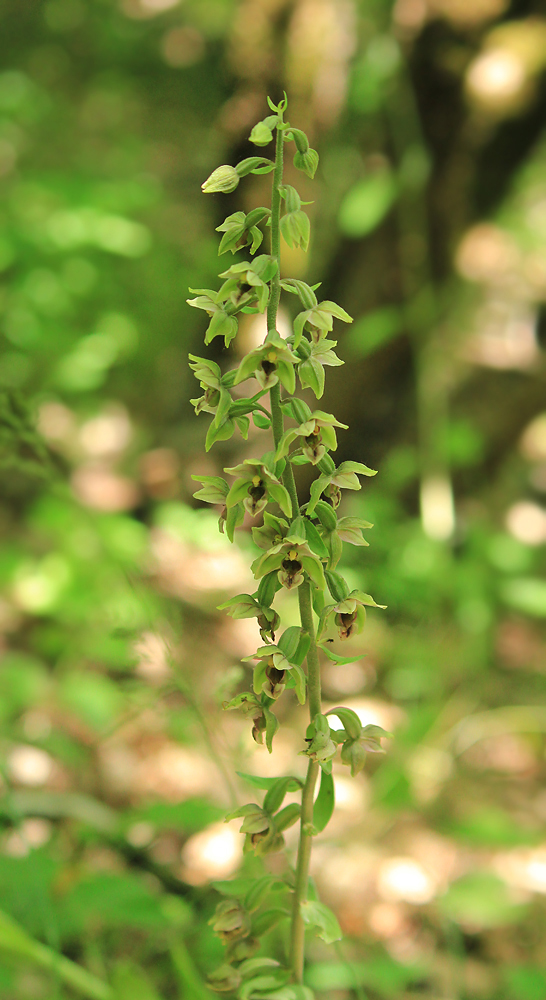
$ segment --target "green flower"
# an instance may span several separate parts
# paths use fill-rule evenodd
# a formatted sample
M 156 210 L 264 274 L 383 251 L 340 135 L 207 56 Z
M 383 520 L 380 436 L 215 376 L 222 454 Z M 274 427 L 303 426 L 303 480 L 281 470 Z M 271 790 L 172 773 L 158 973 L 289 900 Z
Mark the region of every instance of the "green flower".
M 265 511 L 263 527 L 252 527 L 252 536 L 255 543 L 261 548 L 269 551 L 273 546 L 283 542 L 288 532 L 289 528 L 288 522 Z
M 221 901 L 217 906 L 214 915 L 208 922 L 216 934 L 221 938 L 224 943 L 228 943 L 233 940 L 246 937 L 250 934 L 251 921 L 250 916 L 238 900 L 232 898 Z
M 270 607 L 262 606 L 252 595 L 242 594 L 234 597 L 218 607 L 218 610 L 225 610 L 228 615 L 236 620 L 255 617 L 259 623 L 261 637 L 265 640 L 270 639 L 274 642 L 275 638 L 275 631 L 280 623 L 280 616 Z
M 219 256 L 229 250 L 233 253 L 246 246 L 250 245 L 250 253 L 254 254 L 261 244 L 263 237 L 262 231 L 258 228 L 258 224 L 270 215 L 270 209 L 261 207 L 253 210 L 249 214 L 239 211 L 227 217 L 222 225 L 218 226 L 216 231 L 224 234 L 221 240 L 218 252 Z
M 189 289 L 196 294 L 195 298 L 186 300 L 189 305 L 207 312 L 211 319 L 205 334 L 205 344 L 209 344 L 216 336 L 223 336 L 226 348 L 238 333 L 238 322 L 235 316 L 230 314 L 224 307 L 229 295 L 223 298 L 221 294 L 222 290 L 215 292 L 210 289 Z
M 337 450 L 337 440 L 334 427 L 347 429 L 347 425 L 340 422 L 332 415 L 319 410 L 314 412 L 298 427 L 286 431 L 279 444 L 275 458 L 279 460 L 288 454 L 290 445 L 298 436 L 303 438 L 301 449 L 304 456 L 313 464 L 317 464 L 325 454 L 326 450 Z
M 338 507 L 341 499 L 340 488 L 359 490 L 361 486 L 356 474 L 374 476 L 377 472 L 358 462 L 345 461 L 330 473 L 324 473 L 311 484 L 310 493 L 311 498 L 306 509 L 307 516 L 311 516 L 319 499 L 323 493 L 330 501 L 333 507 Z
M 328 720 L 324 715 L 317 714 L 310 727 L 310 734 L 305 740 L 307 748 L 299 753 L 307 756 L 312 760 L 324 765 L 329 763 L 335 755 L 337 748 L 337 744 L 332 740 L 330 728 Z
M 260 255 L 252 261 L 243 261 L 235 264 L 219 275 L 226 280 L 217 294 L 224 301 L 229 301 L 239 309 L 245 307 L 257 307 L 259 312 L 263 312 L 266 308 L 269 296 L 269 282 L 277 270 L 277 260 L 270 255 Z
M 371 596 L 359 590 L 353 590 L 345 598 L 325 607 L 322 612 L 316 638 L 320 638 L 329 617 L 333 614 L 335 615 L 335 623 L 338 628 L 339 637 L 343 640 L 350 638 L 353 634 L 361 634 L 366 620 L 366 607 L 369 606 L 383 609 L 387 607 L 377 604 Z
M 221 504 L 225 505 L 226 499 L 229 492 L 229 487 L 227 483 L 223 478 L 219 477 L 192 475 L 191 478 L 203 484 L 203 488 L 193 494 L 194 498 L 213 504 Z
M 333 319 L 337 318 L 347 323 L 352 323 L 352 318 L 347 312 L 334 302 L 328 300 L 324 300 L 297 315 L 294 321 L 294 346 L 296 350 L 301 341 L 304 329 L 308 331 L 313 342 L 317 343 L 327 337 L 328 332 L 333 329 Z
M 289 590 L 300 586 L 304 579 L 304 573 L 306 572 L 315 585 L 321 589 L 325 587 L 325 582 L 322 564 L 306 543 L 296 543 L 286 540 L 275 545 L 267 552 L 254 561 L 251 567 L 255 577 L 258 578 L 273 571 L 278 569 L 278 579 L 282 586 Z
M 248 353 L 240 363 L 235 379 L 235 385 L 253 376 L 257 379 L 262 389 L 269 390 L 280 380 L 289 393 L 293 394 L 295 390 L 295 372 L 294 365 L 300 361 L 276 330 L 270 330 L 262 346 Z
M 311 388 L 317 399 L 323 396 L 325 380 L 324 366 L 339 366 L 345 363 L 335 354 L 333 348 L 337 345 L 337 341 L 322 340 L 310 343 L 303 337 L 298 348 L 298 354 L 305 356 L 298 368 L 298 374 L 302 389 Z
M 362 727 L 360 737 L 353 739 L 348 739 L 343 742 L 341 753 L 341 762 L 345 765 L 351 767 L 351 775 L 354 776 L 360 772 L 364 767 L 369 753 L 380 753 L 384 755 L 385 751 L 380 742 L 380 737 L 390 737 L 390 734 L 378 726 L 372 724 Z
M 238 477 L 233 484 L 226 498 L 226 504 L 228 508 L 242 501 L 246 510 L 254 517 L 264 509 L 269 500 L 278 503 L 284 513 L 290 518 L 292 512 L 290 498 L 288 492 L 277 477 L 263 460 L 245 459 L 242 463 L 232 468 L 224 469 L 227 473 Z
M 243 658 L 243 662 L 249 662 L 253 660 L 259 660 L 258 666 L 254 670 L 253 686 L 256 694 L 264 693 L 273 700 L 277 700 L 284 691 L 286 684 L 286 671 L 302 669 L 297 665 L 290 662 L 278 645 L 269 644 L 260 648 L 253 654 Z

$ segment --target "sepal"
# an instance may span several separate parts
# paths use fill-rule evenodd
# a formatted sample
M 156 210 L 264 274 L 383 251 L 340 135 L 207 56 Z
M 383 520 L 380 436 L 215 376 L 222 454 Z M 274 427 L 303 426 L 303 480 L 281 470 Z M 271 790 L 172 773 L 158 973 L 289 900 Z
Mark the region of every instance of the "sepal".
M 314 178 L 318 166 L 319 158 L 319 154 L 313 149 L 309 147 L 306 152 L 300 152 L 298 149 L 294 155 L 293 162 L 295 167 L 305 173 L 310 179 Z

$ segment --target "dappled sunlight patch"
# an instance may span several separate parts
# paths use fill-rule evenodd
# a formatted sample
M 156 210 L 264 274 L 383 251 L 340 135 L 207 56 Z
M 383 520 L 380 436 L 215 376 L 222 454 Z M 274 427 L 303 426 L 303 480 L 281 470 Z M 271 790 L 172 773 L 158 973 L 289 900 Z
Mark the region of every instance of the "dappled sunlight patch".
M 387 901 L 399 900 L 419 905 L 429 903 L 437 893 L 438 887 L 437 881 L 426 868 L 412 857 L 390 857 L 381 863 L 378 873 L 377 884 L 379 895 Z
M 505 881 L 510 885 L 516 888 L 539 894 L 546 894 L 546 845 L 535 848 L 520 848 L 515 850 L 500 852 L 495 855 L 492 861 L 493 870 Z
M 165 743 L 157 749 L 151 752 L 135 766 L 133 785 L 134 791 L 141 795 L 159 796 L 173 801 L 198 795 L 212 795 L 215 799 L 218 783 L 218 775 L 215 765 L 198 751 L 172 743 Z
M 26 744 L 17 745 L 8 753 L 7 762 L 8 772 L 11 778 L 15 783 L 30 787 L 40 787 L 46 784 L 54 774 L 55 763 L 52 757 L 44 749 Z
M 193 885 L 201 885 L 214 878 L 225 878 L 237 871 L 242 859 L 242 845 L 243 839 L 240 834 L 240 820 L 233 820 L 228 823 L 216 823 L 189 838 L 182 850 L 182 864 L 181 875 L 183 879 Z
M 139 503 L 139 489 L 134 481 L 112 470 L 107 464 L 91 463 L 79 467 L 73 474 L 71 482 L 74 495 L 86 507 L 107 513 L 115 513 L 130 510 Z

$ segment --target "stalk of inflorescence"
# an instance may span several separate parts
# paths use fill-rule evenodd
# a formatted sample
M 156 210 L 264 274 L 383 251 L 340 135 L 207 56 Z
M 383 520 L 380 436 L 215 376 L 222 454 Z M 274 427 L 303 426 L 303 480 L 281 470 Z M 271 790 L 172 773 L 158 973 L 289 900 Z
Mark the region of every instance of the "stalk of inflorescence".
M 296 188 L 282 182 L 285 143 L 295 142 L 294 166 L 312 179 L 319 160 L 304 133 L 285 122 L 286 98 L 277 105 L 267 100 L 273 113 L 253 128 L 249 141 L 266 147 L 276 135 L 275 160 L 252 155 L 235 166 L 217 167 L 202 187 L 206 193 L 232 192 L 247 174 L 273 172 L 271 207 L 232 213 L 221 226 L 220 254 L 248 248 L 252 257 L 265 238 L 261 226 L 270 226 L 271 252 L 237 262 L 219 275 L 224 280 L 220 290 L 198 289 L 189 303 L 210 315 L 204 343 L 222 335 L 227 348 L 238 332 L 239 317 L 246 313 L 266 313 L 267 331 L 264 343 L 244 356 L 236 368 L 224 372 L 216 362 L 190 354 L 190 365 L 205 394 L 192 401 L 196 411 L 212 414 L 205 449 L 239 431 L 246 441 L 251 417 L 258 428 L 273 435 L 273 449 L 223 471 L 236 478 L 231 486 L 220 476 L 194 476 L 202 485 L 195 498 L 223 507 L 218 526 L 231 540 L 247 514 L 257 521 L 251 532 L 260 554 L 250 566 L 258 585 L 254 594 L 239 594 L 219 606 L 234 618 L 257 618 L 263 645 L 243 661 L 254 662 L 251 690 L 241 691 L 223 705 L 226 710 L 240 710 L 252 721 L 252 737 L 272 752 L 279 721 L 273 709 L 285 690 L 293 691 L 302 706 L 308 702 L 309 722 L 300 753 L 308 758 L 306 777 L 240 775 L 245 782 L 266 792 L 262 803 L 250 802 L 225 818 L 241 817 L 246 851 L 263 858 L 284 848 L 283 831 L 298 822 L 300 826 L 295 870 L 282 877 L 266 871 L 259 877 L 214 884 L 225 897 L 216 909 L 211 925 L 226 945 L 225 962 L 208 977 L 211 988 L 234 994 L 241 1000 L 312 1000 L 312 991 L 303 984 L 305 930 L 312 929 L 328 943 L 342 936 L 335 915 L 308 891 L 312 838 L 326 827 L 334 808 L 333 760 L 340 745 L 342 762 L 357 775 L 370 752 L 381 752 L 381 728 L 362 725 L 355 712 L 342 706 L 323 715 L 321 700 L 320 654 L 337 663 L 349 663 L 358 657 L 335 654 L 325 639 L 333 624 L 342 640 L 363 630 L 366 606 L 377 606 L 371 596 L 350 588 L 337 569 L 344 542 L 366 546 L 362 532 L 372 525 L 358 517 L 337 517 L 342 489 L 361 489 L 358 476 L 376 473 L 358 461 L 335 464 L 330 453 L 338 448 L 335 428 L 345 428 L 332 414 L 312 409 L 296 393 L 296 379 L 319 400 L 324 392 L 324 366 L 343 364 L 334 351 L 337 342 L 328 339 L 335 318 L 351 323 L 349 315 L 333 301 L 318 301 L 313 288 L 301 280 L 280 277 L 281 235 L 291 247 L 309 247 L 309 221 Z M 301 625 L 284 628 L 274 603 L 279 588 L 297 589 Z M 288 921 L 289 953 L 286 962 L 258 953 L 271 928 Z M 298 299 L 303 309 L 293 319 L 293 333 L 283 340 L 276 330 L 281 290 Z M 307 503 L 299 503 L 292 464 L 311 464 L 317 472 Z M 256 379 L 260 389 L 248 398 L 232 395 L 232 389 L 250 378 Z M 301 791 L 301 802 L 282 806 L 286 793 Z M 270 411 L 259 401 L 269 395 Z M 319 772 L 321 788 L 314 798 Z
M 313 802 L 319 767 L 318 763 L 310 759 L 308 763 L 307 775 L 302 794 L 301 817 L 291 921 L 289 962 L 296 982 L 301 983 L 303 979 L 305 925 L 300 905 L 307 899 L 313 830 Z M 276 329 L 278 305 L 280 296 L 280 221 L 281 199 L 280 189 L 283 177 L 284 125 L 282 121 L 277 125 L 275 167 L 273 181 L 271 219 L 271 252 L 277 261 L 278 267 L 272 286 L 267 312 L 267 329 Z M 321 688 L 320 665 L 315 636 L 310 585 L 305 579 L 298 589 L 301 626 L 311 639 L 307 656 L 307 675 L 310 721 L 321 712 Z M 277 448 L 284 432 L 284 421 L 281 405 L 280 382 L 270 389 L 270 401 L 274 442 Z M 294 515 L 299 515 L 299 502 L 292 467 L 288 462 L 282 477 L 291 499 Z

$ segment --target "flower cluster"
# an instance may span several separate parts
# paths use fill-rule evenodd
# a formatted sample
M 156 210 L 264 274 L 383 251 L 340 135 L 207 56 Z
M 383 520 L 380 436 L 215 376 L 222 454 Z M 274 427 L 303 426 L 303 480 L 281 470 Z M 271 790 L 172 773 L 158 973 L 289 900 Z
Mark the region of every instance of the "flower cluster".
M 382 752 L 381 738 L 387 735 L 377 726 L 363 726 L 355 713 L 345 707 L 322 713 L 320 694 L 320 660 L 323 654 L 335 662 L 351 662 L 331 650 L 325 632 L 334 627 L 340 640 L 349 640 L 364 628 L 367 607 L 381 608 L 370 595 L 350 588 L 338 569 L 345 542 L 360 547 L 368 545 L 363 533 L 373 525 L 358 516 L 338 515 L 343 490 L 361 490 L 361 477 L 375 476 L 375 471 L 362 462 L 344 461 L 336 465 L 337 432 L 348 427 L 329 412 L 312 408 L 295 393 L 298 385 L 320 399 L 324 393 L 325 367 L 343 364 L 335 352 L 337 341 L 330 338 L 335 322 L 351 323 L 351 316 L 335 302 L 317 299 L 318 286 L 280 275 L 280 243 L 308 250 L 311 226 L 298 190 L 282 180 L 283 155 L 288 143 L 295 144 L 294 167 L 313 178 L 319 161 L 305 134 L 285 121 L 286 98 L 277 105 L 269 101 L 271 113 L 252 129 L 249 141 L 262 148 L 275 141 L 275 161 L 259 156 L 217 168 L 202 186 L 206 194 L 233 192 L 244 175 L 274 171 L 271 207 L 232 212 L 219 227 L 219 254 L 247 250 L 251 259 L 238 260 L 220 274 L 220 289 L 196 289 L 188 304 L 209 314 L 205 344 L 220 336 L 228 349 L 238 332 L 240 316 L 250 313 L 266 313 L 265 339 L 230 368 L 190 354 L 190 365 L 203 393 L 192 401 L 196 413 L 211 415 L 205 447 L 230 439 L 237 429 L 246 441 L 251 423 L 273 437 L 264 453 L 223 469 L 226 476 L 194 476 L 201 484 L 195 498 L 220 507 L 220 527 L 233 542 L 235 529 L 249 519 L 257 554 L 250 566 L 256 582 L 255 592 L 235 595 L 219 607 L 234 619 L 255 618 L 264 644 L 242 660 L 252 665 L 252 683 L 223 704 L 225 709 L 241 711 L 251 722 L 253 739 L 271 751 L 279 723 L 274 709 L 280 699 L 295 696 L 300 705 L 309 704 L 310 721 L 301 752 L 308 760 L 308 779 L 243 777 L 256 787 L 267 790 L 262 804 L 250 801 L 227 818 L 241 818 L 246 851 L 262 857 L 284 847 L 283 830 L 301 821 L 300 845 L 326 826 L 334 805 L 332 763 L 340 747 L 340 760 L 356 776 L 370 753 Z M 309 851 L 300 846 L 303 878 L 265 876 L 235 898 L 232 893 L 219 906 L 210 924 L 227 946 L 226 961 L 209 979 L 213 990 L 234 992 L 241 998 L 274 996 L 278 1000 L 312 1000 L 311 990 L 302 985 L 304 923 L 311 924 L 329 942 L 340 936 L 336 919 L 321 902 L 307 899 Z M 278 921 L 291 919 L 291 966 L 283 969 L 274 959 L 252 957 L 261 935 Z M 281 614 L 273 605 L 280 589 L 298 593 L 301 624 L 282 629 Z M 289 335 L 282 338 L 277 328 L 277 309 L 282 292 L 299 303 Z M 303 464 L 316 471 L 305 503 L 298 498 L 294 471 Z M 287 791 L 301 791 L 301 803 L 282 804 Z M 256 256 L 268 227 L 270 231 L 270 252 Z M 270 905 L 274 879 L 280 907 Z M 342 729 L 331 729 L 331 713 L 341 722 Z M 254 383 L 247 397 L 239 387 L 248 382 Z M 318 797 L 313 801 L 318 773 L 322 777 Z

